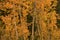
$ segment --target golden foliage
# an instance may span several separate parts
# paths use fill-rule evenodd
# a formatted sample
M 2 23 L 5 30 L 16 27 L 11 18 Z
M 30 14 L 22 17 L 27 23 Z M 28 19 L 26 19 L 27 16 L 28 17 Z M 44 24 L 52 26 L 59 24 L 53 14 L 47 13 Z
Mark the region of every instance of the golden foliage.
M 5 0 L 4 2 L 0 2 L 0 20 L 2 20 L 3 23 L 1 23 L 0 21 L 0 36 L 0 40 L 56 40 L 54 39 L 59 40 L 60 40 L 59 38 L 60 36 L 59 37 L 60 31 L 60 29 L 59 31 L 56 24 L 57 22 L 57 16 L 56 18 L 57 14 L 55 9 L 57 8 L 55 8 L 57 4 L 57 0 L 43 0 L 45 1 L 41 0 Z M 2 24 L 3 24 L 4 24 L 3 26 Z M 2 26 L 1 28 L 1 24 Z M 2 35 L 3 33 L 3 37 Z M 28 21 L 30 22 L 27 22 Z

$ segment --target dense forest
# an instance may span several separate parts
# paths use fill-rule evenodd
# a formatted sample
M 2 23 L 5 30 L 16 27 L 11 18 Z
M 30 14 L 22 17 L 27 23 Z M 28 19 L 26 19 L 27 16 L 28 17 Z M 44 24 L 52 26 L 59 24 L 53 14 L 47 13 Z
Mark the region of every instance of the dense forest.
M 0 0 L 0 40 L 60 40 L 60 0 Z

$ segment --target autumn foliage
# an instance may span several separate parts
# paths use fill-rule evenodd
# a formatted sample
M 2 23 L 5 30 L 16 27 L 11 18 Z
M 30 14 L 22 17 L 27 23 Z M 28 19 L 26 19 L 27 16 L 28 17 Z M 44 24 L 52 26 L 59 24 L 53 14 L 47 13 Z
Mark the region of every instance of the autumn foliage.
M 59 20 L 60 17 L 57 11 L 59 9 L 58 6 L 58 2 L 60 1 L 56 0 L 0 0 L 0 40 L 60 40 L 60 34 L 59 36 L 60 32 L 60 28 L 59 30 L 60 26 L 60 18 Z

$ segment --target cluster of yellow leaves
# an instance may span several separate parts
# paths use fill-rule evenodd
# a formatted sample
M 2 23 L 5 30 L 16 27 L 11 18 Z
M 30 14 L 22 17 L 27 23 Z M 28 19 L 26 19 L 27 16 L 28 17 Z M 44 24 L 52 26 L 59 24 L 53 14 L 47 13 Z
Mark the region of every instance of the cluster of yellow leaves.
M 4 7 L 9 8 L 13 8 L 13 5 L 11 3 L 7 2 L 4 6 Z

